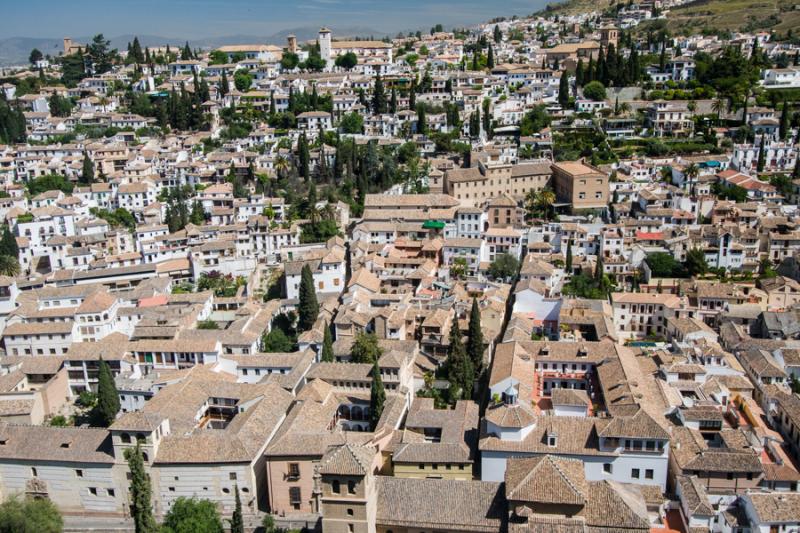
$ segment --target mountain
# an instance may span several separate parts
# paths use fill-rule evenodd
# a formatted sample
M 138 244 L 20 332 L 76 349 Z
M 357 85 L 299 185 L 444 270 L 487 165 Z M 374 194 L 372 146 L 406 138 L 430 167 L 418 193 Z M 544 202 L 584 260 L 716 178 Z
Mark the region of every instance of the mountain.
M 299 42 L 315 39 L 319 28 L 308 26 L 288 29 L 268 35 L 232 35 L 194 39 L 188 39 L 180 37 L 168 37 L 144 34 L 138 35 L 138 39 L 143 47 L 161 46 L 167 44 L 174 46 L 182 46 L 188 41 L 192 48 L 210 48 L 233 44 L 271 43 L 281 46 L 286 43 L 286 37 L 290 34 L 296 35 Z M 63 38 L 53 38 L 9 37 L 0 39 L 0 65 L 19 65 L 26 64 L 31 50 L 36 47 L 46 55 L 56 56 L 63 51 Z M 348 37 L 374 37 L 378 39 L 385 37 L 386 33 L 362 26 L 352 26 L 350 27 L 331 27 L 334 39 Z M 111 47 L 125 51 L 128 43 L 134 41 L 133 33 L 106 38 L 111 42 Z M 87 43 L 93 38 L 90 36 L 71 37 L 75 43 Z

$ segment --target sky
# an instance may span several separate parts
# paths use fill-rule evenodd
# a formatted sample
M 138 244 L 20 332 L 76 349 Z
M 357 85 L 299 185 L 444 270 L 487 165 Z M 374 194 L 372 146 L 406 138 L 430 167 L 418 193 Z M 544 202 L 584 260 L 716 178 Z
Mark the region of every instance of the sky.
M 0 36 L 55 38 L 90 35 L 101 32 L 107 36 L 142 34 L 194 39 L 232 35 L 270 35 L 286 29 L 320 25 L 347 27 L 364 27 L 388 33 L 411 29 L 424 29 L 440 23 L 446 26 L 475 24 L 496 17 L 529 14 L 546 5 L 546 0 L 503 0 L 499 2 L 488 0 L 72 0 L 0 0 Z

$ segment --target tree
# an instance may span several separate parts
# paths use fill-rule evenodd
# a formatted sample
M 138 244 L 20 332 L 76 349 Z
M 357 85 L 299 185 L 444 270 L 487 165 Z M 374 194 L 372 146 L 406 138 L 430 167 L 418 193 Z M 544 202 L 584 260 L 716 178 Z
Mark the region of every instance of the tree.
M 319 306 L 314 285 L 313 275 L 308 264 L 306 264 L 302 267 L 301 274 L 301 279 L 299 288 L 298 323 L 298 327 L 300 331 L 307 331 L 312 327 L 317 318 L 319 311 Z
M 29 56 L 29 63 L 32 65 L 37 65 L 35 64 L 40 61 L 45 58 L 44 57 L 42 53 L 39 49 L 35 48 L 33 48 Z
M 244 525 L 242 513 L 242 507 L 238 485 L 237 483 L 234 487 L 235 495 L 235 507 L 230 522 L 230 533 L 244 533 Z
M 561 75 L 559 83 L 558 101 L 562 108 L 567 108 L 569 101 L 569 86 L 568 75 L 565 70 Z
M 21 497 L 17 495 L 13 495 L 0 505 L 0 533 L 60 533 L 63 529 L 63 520 L 57 508 L 49 498 L 43 498 Z
M 2 237 L 0 237 L 0 255 L 10 256 L 16 258 L 19 256 L 19 248 L 15 238 L 8 225 L 3 225 Z
M 427 130 L 426 113 L 425 104 L 421 103 L 416 106 L 417 118 L 417 122 L 416 129 L 417 133 L 421 134 L 425 134 Z
M 359 134 L 363 132 L 363 118 L 358 112 L 352 112 L 343 116 L 339 122 L 339 126 L 343 133 L 352 134 Z
M 445 364 L 451 388 L 454 391 L 459 391 L 462 398 L 468 399 L 471 397 L 474 381 L 474 369 L 471 358 L 467 354 L 465 347 L 463 343 L 462 336 L 458 323 L 458 316 L 453 316 L 449 337 L 448 354 Z
M 495 279 L 503 279 L 515 277 L 519 269 L 519 260 L 510 254 L 505 253 L 496 257 L 496 258 L 489 266 L 488 272 L 491 277 Z
M 293 351 L 294 347 L 294 343 L 281 328 L 273 328 L 269 333 L 262 336 L 260 349 L 264 352 L 269 353 L 284 353 Z
M 250 73 L 246 70 L 240 69 L 234 75 L 234 84 L 237 90 L 241 92 L 247 92 L 250 87 L 252 83 L 252 77 Z
M 664 252 L 655 252 L 648 255 L 645 260 L 651 271 L 652 277 L 661 278 L 682 277 L 682 269 L 680 265 L 671 254 Z
M 396 88 L 392 85 L 389 107 L 389 112 L 392 114 L 396 114 L 398 109 L 397 96 Z
M 87 48 L 87 54 L 94 74 L 102 74 L 108 72 L 112 67 L 113 58 L 117 55 L 117 50 L 109 50 L 110 41 L 106 40 L 102 33 L 94 36 L 92 41 Z
M 129 57 L 132 61 L 138 64 L 144 63 L 145 57 L 138 39 L 138 36 L 135 36 L 130 50 Z
M 708 265 L 703 250 L 699 248 L 693 248 L 687 252 L 685 261 L 684 262 L 684 267 L 689 275 L 693 276 L 705 274 L 708 270 Z
M 282 56 L 280 63 L 282 70 L 291 70 L 296 69 L 300 62 L 298 54 L 293 53 L 289 52 L 285 52 Z
M 380 74 L 377 74 L 375 78 L 372 99 L 372 106 L 374 114 L 382 114 L 387 112 L 387 101 L 384 86 Z
M 490 44 L 488 48 L 487 59 L 487 68 L 491 70 L 492 69 L 493 69 L 495 65 L 494 54 L 493 49 L 491 45 Z
M 358 61 L 356 54 L 353 52 L 348 52 L 337 57 L 335 61 L 335 66 L 342 68 L 349 71 L 357 65 Z
M 86 151 L 84 154 L 82 165 L 82 171 L 80 179 L 80 183 L 88 185 L 94 183 L 94 164 Z
M 229 91 L 229 82 L 226 70 L 223 70 L 221 78 L 218 89 L 221 96 L 227 95 Z
M 784 100 L 780 119 L 779 128 L 779 138 L 785 141 L 790 131 L 790 117 L 788 101 Z
M 606 96 L 606 92 L 605 87 L 601 82 L 597 81 L 593 81 L 586 84 L 583 88 L 583 96 L 591 100 L 598 101 L 605 100 Z
M 332 362 L 335 360 L 333 350 L 333 343 L 332 336 L 329 324 L 326 324 L 324 330 L 323 344 L 320 357 L 320 361 L 325 362 Z
M 0 275 L 12 277 L 15 277 L 19 275 L 21 271 L 21 268 L 17 257 L 12 256 L 8 255 L 0 255 Z
M 382 379 L 379 365 L 377 360 L 374 361 L 372 372 L 372 380 L 370 394 L 370 422 L 371 430 L 375 430 L 383 412 L 386 394 Z
M 568 274 L 572 274 L 573 268 L 572 270 L 573 265 L 572 242 L 569 238 L 567 245 L 565 265 L 565 269 Z
M 193 498 L 178 497 L 173 503 L 165 517 L 161 532 L 166 533 L 224 533 L 223 525 L 215 504 L 208 500 Z
M 482 328 L 481 323 L 481 314 L 477 299 L 473 296 L 472 306 L 470 314 L 468 329 L 468 339 L 466 349 L 467 354 L 471 360 L 475 369 L 480 369 L 483 363 L 483 357 L 484 345 Z
M 584 68 L 583 59 L 579 59 L 576 66 L 575 76 L 576 82 L 576 87 L 582 87 L 584 83 L 584 79 L 585 73 Z
M 135 533 L 155 533 L 159 530 L 152 512 L 152 491 L 150 478 L 144 467 L 144 458 L 138 441 L 136 446 L 125 450 L 124 455 L 130 471 L 130 483 L 129 487 L 131 504 L 130 512 L 134 521 Z
M 766 155 L 765 138 L 763 133 L 762 133 L 760 141 L 758 154 L 757 165 L 757 172 L 762 173 L 765 167 L 766 161 Z
M 351 362 L 356 363 L 366 363 L 373 364 L 379 359 L 382 354 L 382 350 L 378 343 L 378 339 L 374 333 L 359 332 L 355 338 L 351 350 Z
M 298 170 L 300 176 L 307 180 L 310 176 L 309 168 L 310 164 L 310 155 L 307 138 L 304 132 L 299 136 L 297 145 L 298 159 Z
M 118 392 L 109 366 L 101 357 L 99 361 L 97 398 L 97 403 L 92 413 L 92 417 L 96 425 L 107 427 L 113 423 L 120 408 L 120 401 Z
M 529 136 L 538 133 L 543 129 L 550 125 L 552 118 L 548 112 L 544 103 L 536 106 L 530 111 L 524 115 L 522 120 L 520 123 L 520 136 Z
M 495 24 L 493 31 L 493 38 L 495 43 L 500 43 L 502 40 L 502 32 L 497 24 L 496 26 Z

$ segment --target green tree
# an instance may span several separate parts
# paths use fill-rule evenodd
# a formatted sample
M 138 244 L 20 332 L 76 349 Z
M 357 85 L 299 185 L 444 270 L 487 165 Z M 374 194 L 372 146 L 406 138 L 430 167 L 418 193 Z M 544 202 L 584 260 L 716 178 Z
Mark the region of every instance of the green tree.
M 344 115 L 340 120 L 339 125 L 343 133 L 352 134 L 359 134 L 363 132 L 363 118 L 358 112 L 352 112 Z
M 317 300 L 312 271 L 307 263 L 302 267 L 301 274 L 301 279 L 299 288 L 298 323 L 298 327 L 300 331 L 307 331 L 312 327 L 317 318 L 319 311 L 319 305 Z
M 562 108 L 567 108 L 569 101 L 569 86 L 568 75 L 565 70 L 561 75 L 559 83 L 558 101 Z
M 371 430 L 375 430 L 383 412 L 386 395 L 384 385 L 382 381 L 378 360 L 374 360 L 372 372 L 372 380 L 370 394 L 370 422 Z
M 424 103 L 419 103 L 416 108 L 417 115 L 416 128 L 417 133 L 422 134 L 426 134 L 427 130 L 426 109 Z
M 242 511 L 242 507 L 238 485 L 237 483 L 234 487 L 235 495 L 235 507 L 230 522 L 230 533 L 244 533 L 244 525 Z
M 645 260 L 651 272 L 652 277 L 661 278 L 682 277 L 682 269 L 680 264 L 671 254 L 664 252 L 655 252 L 648 255 Z
M 703 250 L 699 248 L 693 248 L 687 252 L 685 261 L 684 262 L 684 268 L 690 276 L 695 276 L 705 274 L 709 269 Z
M 118 392 L 109 366 L 101 357 L 99 361 L 98 378 L 98 386 L 97 393 L 98 401 L 92 412 L 92 417 L 95 424 L 103 427 L 107 427 L 113 423 L 120 408 L 120 401 Z
M 211 501 L 194 498 L 178 497 L 167 512 L 162 527 L 161 533 L 224 533 L 223 524 L 215 504 Z
M 372 109 L 375 114 L 382 114 L 387 112 L 387 101 L 383 82 L 379 73 L 375 78 L 372 99 Z
M 481 314 L 477 299 L 473 296 L 472 306 L 470 314 L 468 329 L 468 339 L 466 349 L 467 354 L 471 360 L 475 369 L 480 369 L 483 363 L 484 342 L 481 321 Z
M 29 62 L 31 65 L 35 65 L 35 64 L 45 58 L 44 57 L 44 56 L 40 50 L 36 48 L 33 48 L 29 56 Z
M 143 455 L 138 441 L 136 446 L 125 450 L 124 455 L 130 471 L 130 512 L 134 522 L 135 533 L 155 533 L 159 530 L 152 512 L 152 490 L 150 478 L 145 469 Z
M 82 165 L 82 172 L 80 178 L 80 183 L 87 185 L 94 183 L 94 165 L 87 152 L 84 152 L 84 155 Z
M 292 70 L 298 67 L 300 62 L 297 54 L 290 52 L 284 52 L 281 59 L 280 63 L 282 70 Z
M 788 102 L 784 100 L 780 119 L 779 128 L 779 135 L 780 139 L 785 140 L 790 132 L 790 115 Z
M 234 84 L 237 90 L 241 92 L 247 92 L 252 84 L 252 75 L 247 71 L 242 69 L 237 71 L 234 75 Z
M 13 495 L 0 505 L 0 533 L 60 533 L 63 529 L 63 520 L 57 508 L 49 498 L 37 498 L 21 497 L 17 495 Z
M 568 274 L 572 274 L 573 264 L 572 241 L 573 240 L 569 239 L 567 245 L 565 265 L 565 269 Z
M 530 111 L 525 114 L 520 124 L 520 136 L 530 136 L 539 132 L 550 125 L 552 118 L 550 114 L 547 110 L 545 104 L 541 104 L 536 106 Z
M 493 48 L 490 44 L 488 48 L 487 59 L 487 68 L 491 70 L 492 69 L 494 68 L 495 64 Z
M 452 391 L 459 391 L 462 398 L 468 399 L 471 397 L 474 381 L 474 369 L 471 358 L 467 354 L 465 347 L 463 343 L 462 336 L 458 323 L 458 316 L 453 316 L 449 337 L 448 354 L 445 365 Z
M 17 257 L 12 256 L 8 255 L 0 255 L 0 275 L 12 277 L 15 277 L 19 275 L 21 271 L 21 268 Z
M 367 363 L 372 364 L 376 362 L 382 354 L 382 350 L 378 344 L 378 340 L 374 333 L 359 332 L 355 338 L 351 350 L 351 362 L 356 363 Z
M 330 327 L 327 323 L 324 330 L 323 342 L 320 359 L 323 362 L 334 362 L 333 343 Z
M 352 69 L 357 65 L 358 61 L 356 54 L 352 52 L 348 52 L 337 57 L 335 61 L 335 66 L 342 68 L 348 71 Z
M 505 253 L 496 257 L 496 258 L 489 266 L 488 272 L 491 277 L 495 279 L 503 279 L 515 277 L 519 269 L 519 260 L 510 254 Z
M 606 91 L 605 87 L 601 82 L 597 81 L 593 81 L 586 84 L 583 88 L 583 96 L 591 100 L 600 101 L 605 100 L 606 96 Z
M 117 50 L 110 50 L 110 43 L 101 33 L 94 36 L 92 41 L 87 48 L 87 55 L 94 74 L 97 75 L 105 73 L 111 70 L 114 58 L 117 54 Z
M 262 336 L 260 349 L 264 352 L 269 353 L 284 353 L 293 351 L 294 347 L 294 343 L 281 328 L 273 328 L 270 332 Z
M 3 225 L 2 237 L 0 237 L 0 255 L 5 255 L 17 258 L 19 255 L 19 248 L 15 238 L 8 225 Z

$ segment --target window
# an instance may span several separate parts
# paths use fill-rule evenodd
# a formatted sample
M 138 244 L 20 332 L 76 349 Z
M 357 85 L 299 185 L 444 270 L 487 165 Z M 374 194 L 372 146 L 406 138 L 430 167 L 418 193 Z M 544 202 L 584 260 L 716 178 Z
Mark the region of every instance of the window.
M 298 480 L 300 477 L 300 473 L 299 464 L 297 463 L 289 463 L 289 471 L 288 476 L 290 480 Z
M 169 492 L 175 492 L 175 487 L 168 487 Z
M 355 482 L 351 480 L 349 481 L 348 482 L 348 493 L 350 494 L 354 494 L 356 493 L 355 488 Z
M 115 491 L 112 487 L 111 489 L 107 489 L 107 495 L 110 497 L 115 497 Z
M 130 435 L 126 433 L 122 433 L 120 437 L 122 443 L 131 443 L 131 439 Z
M 37 469 L 34 467 L 32 467 L 31 470 L 31 474 L 33 477 L 37 477 L 38 475 Z
M 653 479 L 654 475 L 654 473 L 653 469 L 646 469 L 645 472 L 645 479 Z
M 633 468 L 631 472 L 631 477 L 635 479 L 639 479 L 640 477 L 640 469 L 636 468 Z
M 354 514 L 354 512 L 352 508 L 348 508 L 347 511 L 347 515 L 349 516 L 353 516 Z
M 604 473 L 611 474 L 612 474 L 612 463 L 604 463 L 603 468 Z
M 331 484 L 331 489 L 333 493 L 338 494 L 340 493 L 340 483 L 338 480 L 334 480 Z
M 88 490 L 91 495 L 97 496 L 97 488 L 93 487 L 89 487 Z
M 301 504 L 301 491 L 300 487 L 289 487 L 289 497 L 290 503 L 295 509 L 299 509 Z
M 82 478 L 83 476 L 83 470 L 79 469 L 76 469 L 75 472 L 77 477 Z
M 235 472 L 231 472 L 230 474 L 229 472 L 229 480 L 235 481 L 236 479 L 237 481 L 237 475 Z

